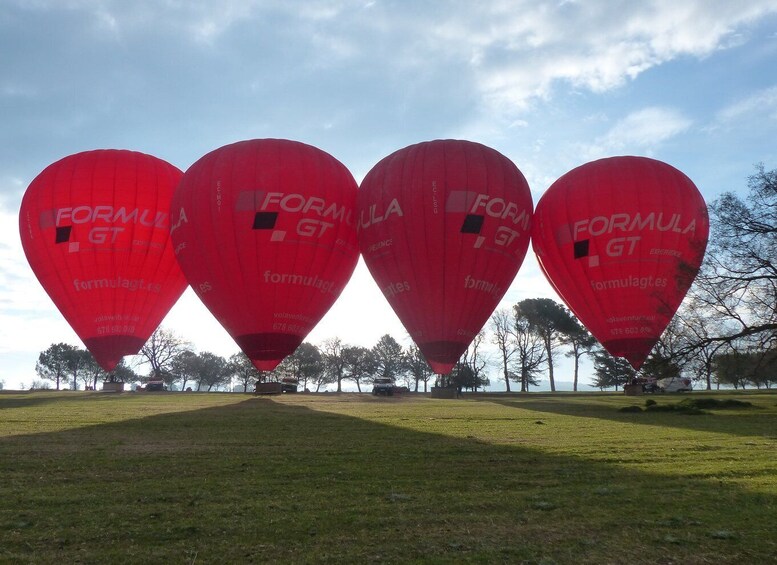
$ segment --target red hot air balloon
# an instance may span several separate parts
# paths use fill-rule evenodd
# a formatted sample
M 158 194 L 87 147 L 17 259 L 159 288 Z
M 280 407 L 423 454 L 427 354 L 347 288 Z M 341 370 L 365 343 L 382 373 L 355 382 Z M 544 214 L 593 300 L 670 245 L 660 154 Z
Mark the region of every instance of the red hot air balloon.
M 173 205 L 175 219 L 171 234 L 179 262 L 189 282 L 202 301 L 259 370 L 271 370 L 285 357 L 294 351 L 337 299 L 352 274 L 358 259 L 355 218 L 357 184 L 344 165 L 330 155 L 312 146 L 290 140 L 260 139 L 239 142 L 219 148 L 202 157 L 187 170 L 174 196 Z
M 698 190 L 688 177 L 668 164 L 644 157 L 623 156 L 603 159 L 585 164 L 569 172 L 556 181 L 541 198 L 535 211 L 532 243 L 543 271 L 560 296 L 580 320 L 612 355 L 626 358 L 635 369 L 641 366 L 678 308 L 701 265 L 708 237 L 709 223 L 705 202 Z
M 50 165 L 33 180 L 23 198 L 20 213 L 20 233 L 24 251 L 35 274 L 55 304 L 103 369 L 111 371 L 123 356 L 137 353 L 185 289 L 186 282 L 175 259 L 169 237 L 169 212 L 172 193 L 183 172 L 166 162 L 146 154 L 122 150 L 96 150 L 70 155 Z
M 366 176 L 359 191 L 359 245 L 369 270 L 397 315 L 435 372 L 439 374 L 448 374 L 496 307 L 517 273 L 528 248 L 532 210 L 530 187 L 515 164 L 498 152 L 481 144 L 460 140 L 436 140 L 406 147 L 381 160 Z

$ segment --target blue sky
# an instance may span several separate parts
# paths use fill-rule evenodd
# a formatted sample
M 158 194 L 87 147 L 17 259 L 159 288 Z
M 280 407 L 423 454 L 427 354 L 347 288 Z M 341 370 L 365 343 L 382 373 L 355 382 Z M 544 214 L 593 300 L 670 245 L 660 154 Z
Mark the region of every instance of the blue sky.
M 320 147 L 347 165 L 358 181 L 385 155 L 412 143 L 439 138 L 468 139 L 489 145 L 511 158 L 527 177 L 536 201 L 556 178 L 588 160 L 629 153 L 662 159 L 688 174 L 709 202 L 726 190 L 743 191 L 756 162 L 777 169 L 777 5 L 773 0 L 573 1 L 294 1 L 56 0 L 0 0 L 0 371 L 6 389 L 31 383 L 38 353 L 59 340 L 81 345 L 30 272 L 19 243 L 17 214 L 25 187 L 44 167 L 66 155 L 95 148 L 126 148 L 153 154 L 184 170 L 206 152 L 237 140 L 267 137 L 295 139 Z M 338 335 L 347 343 L 371 346 L 386 332 L 403 342 L 405 333 L 362 265 L 339 301 L 310 337 L 314 344 Z M 238 349 L 193 294 L 187 293 L 162 324 L 193 341 L 197 348 L 228 356 Z M 554 297 L 530 254 L 505 299 L 505 306 L 528 297 Z

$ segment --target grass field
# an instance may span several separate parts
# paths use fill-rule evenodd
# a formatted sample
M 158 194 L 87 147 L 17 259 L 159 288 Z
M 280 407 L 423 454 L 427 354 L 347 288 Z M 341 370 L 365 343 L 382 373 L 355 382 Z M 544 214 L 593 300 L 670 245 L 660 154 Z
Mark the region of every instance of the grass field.
M 434 400 L 422 395 L 382 398 L 353 394 L 301 394 L 262 398 L 236 394 L 42 392 L 0 395 L 0 563 L 220 563 L 283 562 L 329 563 L 410 562 L 437 563 L 774 563 L 777 552 L 777 393 L 737 392 L 653 396 L 661 409 L 624 412 L 621 407 L 645 406 L 646 397 L 600 394 L 470 395 L 457 400 Z M 684 398 L 698 401 L 695 409 L 675 409 Z

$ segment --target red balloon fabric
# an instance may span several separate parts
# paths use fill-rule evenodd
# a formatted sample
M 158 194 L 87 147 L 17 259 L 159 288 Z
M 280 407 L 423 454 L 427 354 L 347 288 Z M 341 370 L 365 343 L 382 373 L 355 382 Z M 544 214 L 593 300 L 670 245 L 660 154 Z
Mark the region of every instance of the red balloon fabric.
M 349 280 L 358 260 L 355 211 L 357 185 L 351 174 L 341 162 L 319 149 L 299 142 L 279 139 L 260 139 L 239 142 L 219 148 L 202 157 L 187 170 L 174 195 L 173 206 L 175 219 L 171 234 L 179 262 L 192 288 L 259 370 L 271 370 L 285 357 L 294 351 L 335 302 Z
M 687 176 L 668 164 L 644 157 L 623 156 L 603 159 L 584 164 L 559 178 L 540 199 L 535 210 L 532 243 L 544 273 L 559 295 L 579 319 L 612 355 L 626 358 L 635 369 L 640 367 L 674 315 L 693 281 L 703 259 L 709 231 L 709 223 L 706 205 L 697 188 Z
M 436 140 L 408 146 L 384 158 L 368 172 L 359 190 L 359 245 L 369 270 L 393 309 L 435 372 L 439 374 L 448 374 L 494 310 L 516 275 L 528 248 L 532 210 L 531 192 L 525 178 L 512 161 L 495 150 L 477 143 L 461 140 Z
M 35 274 L 48 294 L 103 369 L 111 371 L 123 356 L 137 353 L 185 289 L 186 282 L 175 259 L 169 237 L 169 212 L 172 193 L 183 172 L 170 164 L 150 155 L 124 150 L 96 150 L 71 155 L 51 164 L 32 181 L 23 198 L 20 213 L 20 236 L 26 256 Z

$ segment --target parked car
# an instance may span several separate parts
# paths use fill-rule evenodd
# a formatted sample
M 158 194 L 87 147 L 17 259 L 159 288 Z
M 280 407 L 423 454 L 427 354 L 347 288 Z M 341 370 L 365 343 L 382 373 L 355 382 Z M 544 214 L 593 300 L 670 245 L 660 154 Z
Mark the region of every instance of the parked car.
M 672 377 L 670 378 L 661 379 L 657 381 L 657 385 L 660 392 L 689 392 L 693 390 L 693 385 L 690 378 Z
M 389 378 L 374 378 L 373 384 L 372 395 L 385 395 L 389 396 L 393 395 L 394 391 L 394 387 L 393 380 Z
M 281 379 L 281 389 L 282 393 L 295 393 L 298 391 L 299 381 L 294 378 L 290 378 L 286 377 Z
M 164 381 L 158 380 L 153 380 L 148 382 L 145 386 L 143 390 L 146 391 L 163 391 L 167 390 Z

